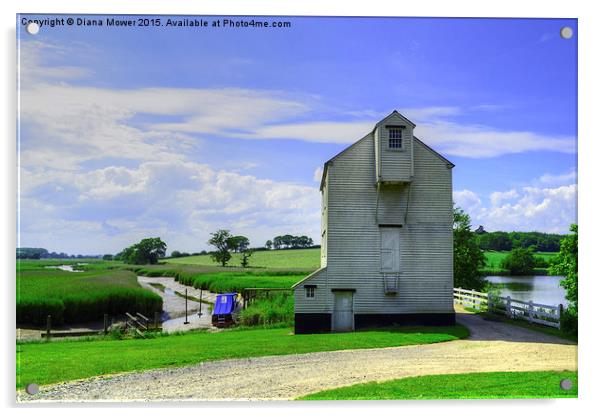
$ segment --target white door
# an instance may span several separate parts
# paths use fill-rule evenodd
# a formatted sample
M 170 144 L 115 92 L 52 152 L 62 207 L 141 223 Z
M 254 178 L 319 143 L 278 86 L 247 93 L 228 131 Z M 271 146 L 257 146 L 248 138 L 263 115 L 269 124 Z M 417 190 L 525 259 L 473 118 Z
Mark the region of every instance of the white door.
M 338 332 L 352 331 L 354 329 L 353 314 L 353 291 L 335 291 L 334 294 L 334 308 L 332 322 L 332 330 Z
M 385 273 L 397 273 L 400 269 L 400 263 L 399 259 L 400 255 L 400 228 L 394 227 L 380 227 L 381 235 L 381 271 Z

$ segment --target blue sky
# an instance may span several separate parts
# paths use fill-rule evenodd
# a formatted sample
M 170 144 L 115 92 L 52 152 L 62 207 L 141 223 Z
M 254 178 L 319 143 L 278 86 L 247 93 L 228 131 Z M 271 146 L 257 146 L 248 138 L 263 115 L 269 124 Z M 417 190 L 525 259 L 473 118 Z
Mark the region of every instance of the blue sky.
M 292 22 L 291 28 L 172 28 L 44 27 L 33 37 L 20 26 L 20 203 L 20 244 L 76 253 L 113 253 L 145 236 L 160 235 L 168 244 L 168 250 L 204 250 L 209 233 L 222 226 L 250 237 L 253 245 L 261 245 L 269 238 L 282 233 L 303 233 L 319 239 L 319 196 L 317 179 L 323 162 L 371 130 L 372 126 L 395 108 L 417 124 L 415 135 L 454 162 L 454 200 L 472 215 L 474 225 L 483 224 L 486 229 L 565 232 L 576 219 L 576 75 L 576 20 L 542 19 L 301 18 L 266 19 Z M 575 36 L 569 41 L 558 36 L 561 26 L 572 26 Z

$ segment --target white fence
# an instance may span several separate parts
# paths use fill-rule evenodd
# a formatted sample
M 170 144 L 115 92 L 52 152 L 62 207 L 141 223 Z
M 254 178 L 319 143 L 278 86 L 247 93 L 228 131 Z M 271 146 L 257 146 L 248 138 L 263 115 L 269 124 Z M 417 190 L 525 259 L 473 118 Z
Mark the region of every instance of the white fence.
M 454 302 L 471 308 L 494 313 L 501 313 L 513 319 L 522 319 L 531 322 L 551 327 L 560 328 L 560 318 L 563 308 L 561 304 L 555 306 L 522 301 L 509 297 L 496 297 L 491 294 L 458 288 L 454 288 Z

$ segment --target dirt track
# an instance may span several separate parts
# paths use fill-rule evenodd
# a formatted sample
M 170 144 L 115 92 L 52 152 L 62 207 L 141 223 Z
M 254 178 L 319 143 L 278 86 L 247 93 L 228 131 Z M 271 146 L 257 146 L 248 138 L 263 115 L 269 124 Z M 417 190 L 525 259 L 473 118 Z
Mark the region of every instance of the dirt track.
M 475 372 L 504 371 L 577 370 L 577 346 L 565 340 L 499 322 L 486 321 L 477 315 L 458 314 L 458 322 L 468 327 L 473 335 L 468 339 L 435 344 L 377 349 L 339 351 L 209 362 L 182 368 L 154 370 L 59 384 L 45 387 L 35 396 L 22 395 L 21 400 L 111 401 L 116 400 L 286 400 L 317 391 L 361 382 L 376 381 L 420 375 Z

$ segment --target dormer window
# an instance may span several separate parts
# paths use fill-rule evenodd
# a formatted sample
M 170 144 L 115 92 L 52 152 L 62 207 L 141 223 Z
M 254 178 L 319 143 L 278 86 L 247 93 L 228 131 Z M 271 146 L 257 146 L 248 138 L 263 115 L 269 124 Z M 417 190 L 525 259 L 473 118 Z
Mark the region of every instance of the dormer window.
M 400 150 L 403 148 L 402 129 L 400 128 L 391 128 L 388 130 L 389 134 L 389 149 L 393 149 Z

